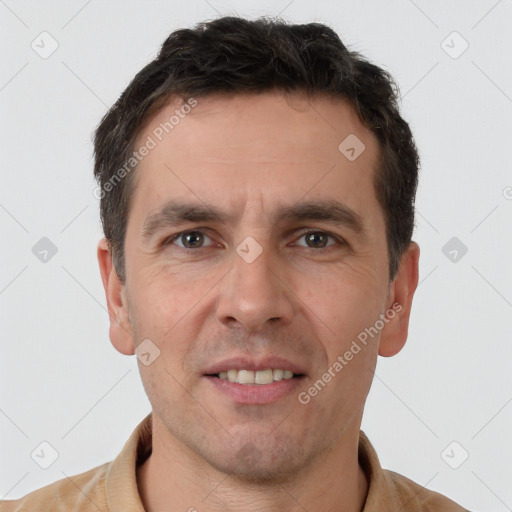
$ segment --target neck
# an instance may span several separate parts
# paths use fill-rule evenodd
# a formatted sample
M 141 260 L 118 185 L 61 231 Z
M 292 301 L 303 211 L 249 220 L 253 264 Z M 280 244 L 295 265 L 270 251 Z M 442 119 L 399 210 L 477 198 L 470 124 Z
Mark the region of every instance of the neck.
M 217 470 L 193 453 L 163 427 L 156 423 L 153 415 L 152 438 L 153 451 L 150 456 L 137 470 L 137 482 L 144 509 L 148 512 L 164 510 L 171 512 L 206 512 L 229 511 L 302 512 L 306 510 L 318 510 L 342 512 L 359 512 L 363 509 L 368 489 L 367 479 L 358 462 L 359 427 L 347 429 L 329 451 L 320 454 L 298 473 L 279 483 L 257 483 L 244 481 Z

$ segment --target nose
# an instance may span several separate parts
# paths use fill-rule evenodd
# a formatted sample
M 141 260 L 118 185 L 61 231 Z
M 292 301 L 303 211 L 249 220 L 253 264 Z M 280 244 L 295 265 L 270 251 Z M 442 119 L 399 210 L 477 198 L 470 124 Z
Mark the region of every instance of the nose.
M 216 312 L 218 320 L 227 327 L 243 326 L 247 331 L 256 332 L 264 330 L 271 323 L 277 322 L 281 325 L 290 324 L 294 311 L 293 293 L 286 278 L 286 269 L 277 262 L 277 258 L 272 256 L 269 249 L 264 249 L 254 261 L 243 257 L 237 252 L 233 252 L 233 266 L 224 279 L 219 284 L 219 295 Z

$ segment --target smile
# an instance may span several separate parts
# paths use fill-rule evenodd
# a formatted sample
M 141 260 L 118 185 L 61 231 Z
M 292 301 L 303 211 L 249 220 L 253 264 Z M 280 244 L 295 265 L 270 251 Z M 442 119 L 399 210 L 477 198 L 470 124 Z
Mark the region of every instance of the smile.
M 242 370 L 233 369 L 229 369 L 231 370 L 219 372 L 218 377 L 223 380 L 226 380 L 232 383 L 264 385 L 283 380 L 288 380 L 294 377 L 294 373 L 290 370 L 278 369 L 268 369 L 256 371 L 241 369 Z

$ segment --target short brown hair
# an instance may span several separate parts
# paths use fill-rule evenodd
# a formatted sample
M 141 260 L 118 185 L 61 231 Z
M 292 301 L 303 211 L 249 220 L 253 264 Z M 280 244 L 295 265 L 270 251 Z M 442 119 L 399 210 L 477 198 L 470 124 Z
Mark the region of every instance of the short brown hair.
M 170 34 L 163 44 L 157 57 L 139 72 L 100 122 L 94 137 L 95 166 L 94 173 L 101 190 L 100 212 L 104 233 L 109 243 L 116 271 L 121 281 L 125 280 L 124 240 L 133 184 L 133 173 L 125 167 L 133 153 L 135 140 L 149 118 L 172 97 L 197 97 L 215 93 L 258 93 L 274 90 L 289 92 L 302 91 L 309 95 L 322 93 L 348 100 L 355 109 L 364 125 L 374 133 L 380 144 L 379 166 L 374 177 L 375 193 L 385 215 L 390 280 L 395 278 L 403 252 L 411 240 L 414 224 L 414 205 L 418 178 L 419 158 L 408 123 L 400 116 L 397 104 L 398 88 L 389 73 L 364 59 L 359 53 L 348 50 L 333 29 L 321 23 L 291 24 L 263 16 L 255 21 L 228 16 L 197 24 L 194 29 L 180 29 Z

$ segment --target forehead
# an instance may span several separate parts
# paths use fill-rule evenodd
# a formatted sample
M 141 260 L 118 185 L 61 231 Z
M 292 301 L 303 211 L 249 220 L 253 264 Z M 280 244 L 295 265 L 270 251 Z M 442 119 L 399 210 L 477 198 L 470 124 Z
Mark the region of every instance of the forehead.
M 143 144 L 147 137 L 151 137 L 159 147 L 157 153 L 165 152 L 164 147 L 178 156 L 194 159 L 200 157 L 219 158 L 227 163 L 238 156 L 264 161 L 265 156 L 274 157 L 284 156 L 288 161 L 292 155 L 279 151 L 290 148 L 302 160 L 324 159 L 339 156 L 338 144 L 351 134 L 356 135 L 366 146 L 366 159 L 368 163 L 376 149 L 375 138 L 372 132 L 363 125 L 351 104 L 343 99 L 319 95 L 309 100 L 301 93 L 285 94 L 279 90 L 257 94 L 214 94 L 203 97 L 185 100 L 175 99 L 159 110 L 146 124 L 139 135 L 136 146 Z
M 134 215 L 140 215 L 163 204 L 172 196 L 180 199 L 208 197 L 208 201 L 243 209 L 248 200 L 258 204 L 295 203 L 307 194 L 308 199 L 320 198 L 341 200 L 356 210 L 368 210 L 377 206 L 373 189 L 373 178 L 378 158 L 378 144 L 373 133 L 362 124 L 352 106 L 345 100 L 321 95 L 309 100 L 304 95 L 295 93 L 286 95 L 278 91 L 259 94 L 242 94 L 231 96 L 220 94 L 189 100 L 190 108 L 182 108 L 183 100 L 174 100 L 161 109 L 148 121 L 138 137 L 135 146 L 136 150 L 146 144 L 153 147 L 140 162 L 134 176 L 134 196 L 132 200 Z

